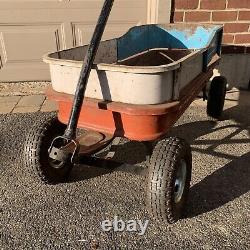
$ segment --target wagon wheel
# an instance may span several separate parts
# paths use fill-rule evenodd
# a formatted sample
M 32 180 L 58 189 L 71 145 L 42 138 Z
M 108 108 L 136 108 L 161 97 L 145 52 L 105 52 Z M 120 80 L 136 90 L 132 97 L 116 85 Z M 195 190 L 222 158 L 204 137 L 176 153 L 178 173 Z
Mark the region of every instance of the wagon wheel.
M 32 128 L 26 139 L 24 149 L 24 163 L 28 168 L 33 169 L 34 174 L 43 182 L 50 184 L 54 184 L 66 181 L 69 174 L 73 166 L 69 158 L 64 162 L 52 160 L 49 156 L 48 150 L 50 146 L 53 139 L 58 136 L 63 134 L 65 130 L 66 126 L 58 121 L 57 117 L 51 117 L 39 122 L 35 124 Z
M 146 196 L 147 206 L 150 213 L 157 219 L 161 221 L 166 221 L 169 223 L 174 223 L 182 217 L 188 195 L 190 185 L 192 166 L 192 158 L 190 146 L 182 139 L 175 137 L 170 137 L 159 142 L 154 149 L 149 164 L 149 169 Z
M 225 101 L 225 97 L 227 88 L 227 81 L 225 77 L 219 76 L 215 76 L 217 77 L 214 77 L 211 83 L 210 89 L 208 94 L 207 111 L 208 116 L 209 116 L 213 118 L 218 119 L 222 116 Z

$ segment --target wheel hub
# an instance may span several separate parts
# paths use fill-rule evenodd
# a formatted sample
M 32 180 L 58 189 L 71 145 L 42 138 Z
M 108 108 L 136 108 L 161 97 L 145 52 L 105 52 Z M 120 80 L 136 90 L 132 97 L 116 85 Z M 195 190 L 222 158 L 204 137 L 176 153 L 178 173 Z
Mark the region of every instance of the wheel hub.
M 187 169 L 186 163 L 184 159 L 182 159 L 180 163 L 180 165 L 177 171 L 176 177 L 174 185 L 174 197 L 175 203 L 179 203 L 182 198 L 185 186 L 186 181 Z
M 56 160 L 49 158 L 49 162 L 50 166 L 56 169 L 60 169 L 64 167 L 65 163 L 66 162 Z

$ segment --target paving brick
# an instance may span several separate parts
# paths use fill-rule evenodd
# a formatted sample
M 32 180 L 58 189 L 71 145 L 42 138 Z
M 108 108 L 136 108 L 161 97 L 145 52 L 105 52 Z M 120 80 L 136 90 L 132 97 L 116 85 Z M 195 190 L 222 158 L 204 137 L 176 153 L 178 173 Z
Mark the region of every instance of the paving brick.
M 27 106 L 25 107 L 15 107 L 13 111 L 11 112 L 14 113 L 33 113 L 39 111 L 40 107 L 41 106 Z
M 50 112 L 58 110 L 58 108 L 56 102 L 46 99 L 41 108 L 41 112 Z
M 22 97 L 18 96 L 4 96 L 0 97 L 0 105 L 2 106 L 3 104 L 14 103 L 16 104 L 20 99 Z
M 11 113 L 11 112 L 15 106 L 17 104 L 14 102 L 12 103 L 7 103 L 3 105 L 2 104 L 1 102 L 0 105 L 0 114 L 6 114 Z
M 45 96 L 43 95 L 32 95 L 28 96 L 23 96 L 20 100 L 17 105 L 17 107 L 40 107 L 43 103 L 45 99 Z

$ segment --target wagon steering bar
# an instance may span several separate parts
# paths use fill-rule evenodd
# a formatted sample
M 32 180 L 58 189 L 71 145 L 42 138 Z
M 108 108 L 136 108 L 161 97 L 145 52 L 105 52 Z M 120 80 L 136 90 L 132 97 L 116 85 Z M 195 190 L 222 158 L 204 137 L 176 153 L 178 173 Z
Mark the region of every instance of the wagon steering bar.
M 71 111 L 70 118 L 66 129 L 63 136 L 58 137 L 54 139 L 49 149 L 49 156 L 54 159 L 58 159 L 59 160 L 63 158 L 62 156 L 64 153 L 66 158 L 69 154 L 62 149 L 68 144 L 73 142 L 78 148 L 77 143 L 75 143 L 76 133 L 77 126 L 87 85 L 90 73 L 97 51 L 106 25 L 114 2 L 114 0 L 105 0 L 96 26 L 89 46 L 86 54 L 84 60 L 77 86 L 75 93 L 73 104 Z M 71 158 L 73 162 L 74 155 L 78 150 L 75 148 L 73 155 Z M 58 147 L 58 141 L 61 142 Z

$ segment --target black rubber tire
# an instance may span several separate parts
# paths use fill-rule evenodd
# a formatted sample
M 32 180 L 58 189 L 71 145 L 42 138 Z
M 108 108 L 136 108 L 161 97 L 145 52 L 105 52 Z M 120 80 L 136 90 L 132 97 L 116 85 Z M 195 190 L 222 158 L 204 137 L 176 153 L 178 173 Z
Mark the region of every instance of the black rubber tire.
M 35 124 L 32 128 L 26 139 L 24 147 L 24 165 L 30 169 L 32 169 L 35 176 L 43 182 L 49 184 L 54 184 L 61 183 L 66 181 L 73 166 L 70 160 L 63 162 L 61 168 L 54 168 L 50 163 L 49 159 L 48 150 L 52 142 L 55 137 L 63 134 L 65 130 L 66 126 L 58 121 L 57 117 L 51 117 L 39 122 Z
M 146 200 L 147 208 L 154 218 L 160 221 L 165 221 L 169 223 L 174 223 L 183 217 L 184 210 L 187 202 L 190 185 L 192 169 L 192 155 L 190 145 L 183 140 L 177 137 L 170 137 L 158 142 L 153 151 L 149 164 L 148 180 L 146 194 Z M 177 172 L 180 167 L 182 160 L 184 160 L 186 164 L 186 177 L 183 192 L 179 201 L 175 203 L 175 183 Z
M 213 118 L 218 119 L 220 118 L 223 112 L 224 105 L 225 101 L 225 97 L 227 88 L 227 81 L 225 77 L 219 76 L 215 76 L 217 77 L 214 77 L 211 83 L 210 89 L 208 94 L 207 109 L 207 115 Z

